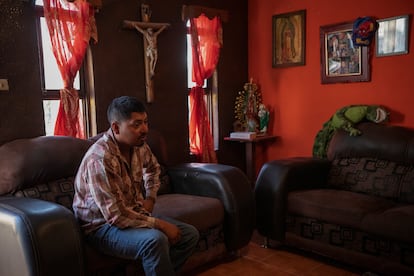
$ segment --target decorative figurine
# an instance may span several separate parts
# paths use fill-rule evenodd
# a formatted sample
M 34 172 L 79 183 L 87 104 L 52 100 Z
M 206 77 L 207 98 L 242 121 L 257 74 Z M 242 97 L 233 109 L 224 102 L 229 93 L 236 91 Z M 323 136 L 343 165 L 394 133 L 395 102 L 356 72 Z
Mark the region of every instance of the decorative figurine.
M 261 95 L 256 84 L 250 78 L 250 82 L 244 84 L 244 91 L 240 91 L 236 99 L 235 110 L 235 116 L 237 121 L 241 124 L 243 131 L 252 132 L 258 132 L 260 127 L 259 119 L 258 114 L 259 105 L 261 104 Z
M 270 113 L 264 104 L 260 104 L 259 107 L 258 115 L 260 124 L 259 128 L 259 132 L 265 134 L 267 133 L 267 130 L 269 121 Z

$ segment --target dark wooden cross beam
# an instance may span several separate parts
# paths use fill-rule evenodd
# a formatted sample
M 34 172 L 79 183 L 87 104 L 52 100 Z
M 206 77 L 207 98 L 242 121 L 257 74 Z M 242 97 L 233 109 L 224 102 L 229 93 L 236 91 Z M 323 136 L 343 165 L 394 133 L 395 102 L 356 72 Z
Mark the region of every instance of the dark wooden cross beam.
M 165 29 L 171 25 L 167 23 L 156 23 L 150 22 L 151 12 L 147 4 L 141 4 L 141 11 L 142 21 L 139 22 L 135 21 L 123 20 L 123 28 L 134 29 L 143 34 L 144 38 L 144 54 L 145 70 L 146 92 L 147 102 L 150 103 L 154 102 L 155 94 L 154 96 L 153 82 L 153 78 L 155 74 L 155 69 L 158 59 L 157 40 L 157 36 Z

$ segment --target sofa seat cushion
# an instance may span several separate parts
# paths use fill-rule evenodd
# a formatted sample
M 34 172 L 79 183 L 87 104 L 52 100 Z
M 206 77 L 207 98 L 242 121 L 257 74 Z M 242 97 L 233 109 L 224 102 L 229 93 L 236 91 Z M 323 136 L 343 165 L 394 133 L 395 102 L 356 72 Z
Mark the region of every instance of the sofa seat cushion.
M 130 262 L 129 260 L 119 258 L 103 254 L 85 242 L 84 252 L 85 254 L 86 265 L 87 271 L 87 275 L 115 275 L 117 269 L 121 270 L 123 266 L 124 266 Z M 138 267 L 138 264 L 135 265 Z
M 409 243 L 414 243 L 414 219 L 414 205 L 400 205 L 385 210 L 381 212 L 368 213 L 363 219 L 361 224 L 361 228 L 366 231 L 380 236 L 389 238 L 398 241 Z
M 164 216 L 173 218 L 192 225 L 200 231 L 206 230 L 223 222 L 224 218 L 224 207 L 220 200 L 215 198 L 205 197 L 183 194 L 166 194 L 158 196 L 153 212 L 153 216 Z
M 288 198 L 288 213 L 290 213 L 306 217 L 310 217 L 324 221 L 328 221 L 335 224 L 353 227 L 359 229 L 364 218 L 369 214 L 383 212 L 397 205 L 393 201 L 382 198 L 353 192 L 330 189 L 318 189 L 316 190 L 303 190 L 290 192 Z

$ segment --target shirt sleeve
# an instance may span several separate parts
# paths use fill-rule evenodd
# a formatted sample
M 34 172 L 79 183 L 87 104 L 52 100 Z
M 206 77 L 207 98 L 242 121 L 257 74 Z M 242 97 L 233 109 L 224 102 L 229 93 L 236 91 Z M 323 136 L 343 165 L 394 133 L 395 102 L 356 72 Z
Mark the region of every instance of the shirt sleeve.
M 143 175 L 145 191 L 146 197 L 151 197 L 156 199 L 158 191 L 160 187 L 160 174 L 161 170 L 160 165 L 148 145 L 144 147 L 139 148 L 140 152 L 140 155 L 144 157 L 143 160 L 144 173 Z
M 154 228 L 155 224 L 155 218 L 151 217 L 149 213 L 145 212 L 142 207 L 138 211 L 126 206 L 123 197 L 123 193 L 120 187 L 123 187 L 122 179 L 119 172 L 122 166 L 114 159 L 109 160 L 104 159 L 102 160 L 94 160 L 88 165 L 89 169 L 88 178 L 87 182 L 94 200 L 105 220 L 110 224 L 122 229 L 128 227 L 140 228 L 145 227 Z

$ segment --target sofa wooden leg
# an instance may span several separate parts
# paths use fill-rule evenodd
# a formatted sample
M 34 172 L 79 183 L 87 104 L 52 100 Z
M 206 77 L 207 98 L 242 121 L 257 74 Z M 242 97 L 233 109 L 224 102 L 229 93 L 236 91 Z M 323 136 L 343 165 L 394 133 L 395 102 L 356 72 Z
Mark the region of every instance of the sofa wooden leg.
M 262 247 L 265 248 L 269 248 L 270 244 L 269 243 L 269 238 L 268 237 L 264 237 Z
M 244 246 L 246 247 L 243 247 L 237 250 L 231 252 L 231 255 L 235 258 L 239 258 L 247 254 L 248 248 L 248 246 Z

